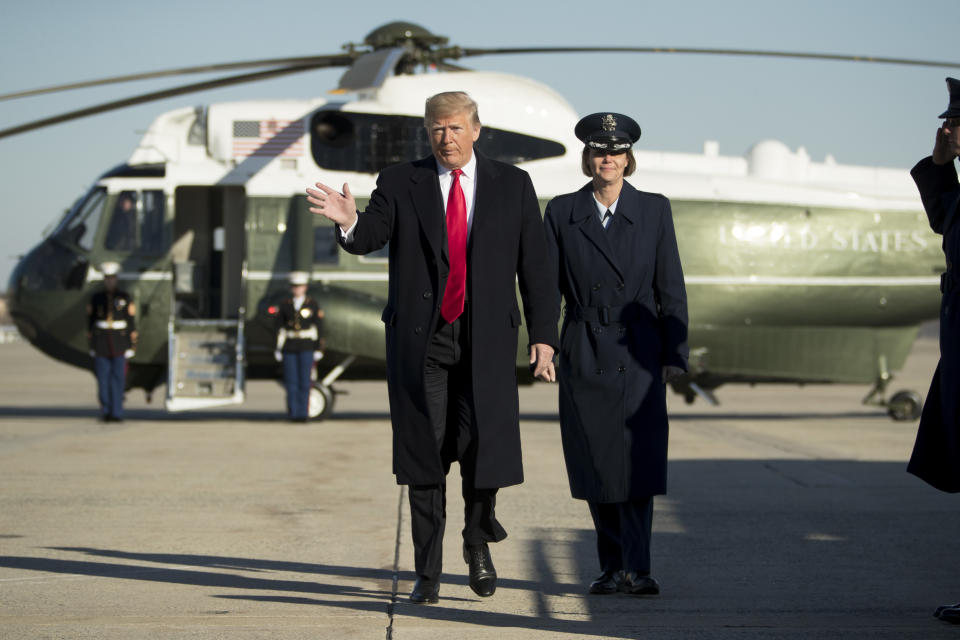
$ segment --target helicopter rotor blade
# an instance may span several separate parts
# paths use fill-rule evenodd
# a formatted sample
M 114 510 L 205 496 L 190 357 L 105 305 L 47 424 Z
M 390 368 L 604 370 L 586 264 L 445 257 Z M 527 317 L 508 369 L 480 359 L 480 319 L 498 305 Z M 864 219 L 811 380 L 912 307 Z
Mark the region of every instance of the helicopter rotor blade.
M 436 67 L 440 70 L 445 71 L 472 71 L 473 69 L 459 65 L 441 61 L 441 62 L 436 63 Z
M 366 53 L 360 56 L 341 77 L 337 88 L 331 93 L 343 93 L 381 87 L 388 75 L 393 72 L 398 63 L 407 52 L 406 48 L 399 47 L 395 48 L 382 49 Z
M 0 95 L 0 101 L 84 88 L 149 79 L 181 75 L 259 67 L 275 67 L 314 64 L 320 64 L 324 66 L 348 66 L 356 59 L 357 55 L 345 54 L 336 54 L 332 55 L 298 57 L 258 60 L 241 62 L 213 64 L 170 69 L 111 77 L 16 92 Z
M 319 62 L 304 64 L 300 64 L 222 78 L 171 88 L 92 106 L 12 127 L 0 131 L 0 139 L 48 126 L 126 107 L 204 90 L 234 85 L 318 69 L 330 66 Z
M 614 53 L 618 52 L 635 53 L 668 53 L 787 58 L 858 62 L 948 68 L 960 68 L 960 62 L 936 61 L 860 55 L 796 52 L 764 50 L 719 49 L 672 47 L 527 47 L 505 48 L 458 48 L 449 49 L 451 57 L 461 57 L 503 54 L 542 53 L 584 53 L 601 52 Z

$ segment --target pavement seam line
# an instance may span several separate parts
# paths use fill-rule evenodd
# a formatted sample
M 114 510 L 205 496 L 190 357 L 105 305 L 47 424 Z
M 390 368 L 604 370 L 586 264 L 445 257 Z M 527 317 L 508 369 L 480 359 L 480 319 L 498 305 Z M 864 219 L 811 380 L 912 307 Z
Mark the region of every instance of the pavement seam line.
M 386 640 L 392 640 L 394 615 L 395 607 L 397 600 L 399 577 L 399 558 L 401 539 L 403 501 L 405 490 L 405 486 L 401 484 L 398 498 L 397 515 L 397 523 L 395 539 L 395 544 L 392 581 L 391 598 L 387 607 L 388 623 L 386 630 Z

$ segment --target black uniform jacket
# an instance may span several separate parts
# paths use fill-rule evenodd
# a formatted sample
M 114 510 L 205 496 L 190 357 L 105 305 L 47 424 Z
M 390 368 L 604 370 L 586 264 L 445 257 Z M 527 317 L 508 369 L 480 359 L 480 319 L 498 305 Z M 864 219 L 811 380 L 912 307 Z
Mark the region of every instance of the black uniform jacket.
M 960 492 L 960 223 L 958 209 L 960 201 L 960 185 L 954 163 L 937 165 L 927 156 L 910 171 L 918 187 L 932 230 L 942 235 L 947 269 L 942 278 L 942 298 L 940 316 L 940 345 L 941 357 L 934 375 L 923 409 L 913 452 L 907 470 L 933 486 L 946 492 Z
M 556 197 L 547 205 L 545 223 L 555 282 L 555 304 L 565 301 L 559 360 L 560 416 L 564 454 L 573 497 L 601 503 L 619 502 L 666 493 L 668 427 L 665 393 L 661 370 L 665 364 L 687 369 L 687 310 L 685 288 L 669 201 L 662 195 L 638 191 L 625 181 L 613 218 L 605 230 L 600 221 L 590 183 L 577 192 Z
M 323 313 L 319 308 L 317 301 L 308 295 L 305 299 L 299 310 L 295 309 L 292 297 L 288 297 L 280 303 L 276 317 L 276 328 L 278 343 L 278 348 L 287 353 L 295 353 L 321 350 L 321 344 L 323 336 Z M 281 334 L 283 338 L 282 349 L 280 345 Z
M 520 443 L 516 359 L 521 316 L 515 289 L 518 281 L 531 343 L 557 344 L 557 316 L 551 297 L 543 225 L 534 188 L 527 173 L 510 165 L 477 155 L 477 185 L 467 258 L 467 295 L 472 356 L 471 360 L 477 442 L 475 486 L 480 489 L 514 485 L 523 481 Z M 393 431 L 393 469 L 399 484 L 438 484 L 446 477 L 429 416 L 424 384 L 424 365 L 427 346 L 436 329 L 448 270 L 445 217 L 435 158 L 431 157 L 386 168 L 380 174 L 366 211 L 359 215 L 352 243 L 343 245 L 348 252 L 363 254 L 379 249 L 389 241 L 389 278 L 388 299 L 382 317 L 385 324 L 387 373 Z
M 113 292 L 101 291 L 94 294 L 91 299 L 88 311 L 88 333 L 90 337 L 90 348 L 98 357 L 118 357 L 124 355 L 125 351 L 133 348 L 131 335 L 135 330 L 134 316 L 130 314 L 130 296 L 124 291 L 116 290 Z

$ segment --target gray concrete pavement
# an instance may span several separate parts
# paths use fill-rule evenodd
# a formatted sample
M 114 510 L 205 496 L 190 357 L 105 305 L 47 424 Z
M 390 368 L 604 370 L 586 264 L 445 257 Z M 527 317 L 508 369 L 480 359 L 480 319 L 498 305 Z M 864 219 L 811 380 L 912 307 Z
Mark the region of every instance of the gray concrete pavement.
M 272 382 L 251 382 L 247 405 L 234 409 L 172 417 L 131 391 L 128 420 L 120 425 L 96 423 L 93 377 L 42 356 L 23 343 L 0 346 L 0 638 L 273 638 L 511 639 L 532 638 L 937 638 L 960 633 L 930 616 L 934 604 L 960 599 L 960 583 L 951 545 L 960 529 L 957 498 L 937 492 L 904 472 L 916 425 L 892 422 L 879 410 L 859 406 L 865 387 L 723 387 L 720 407 L 672 405 L 670 493 L 655 502 L 653 564 L 664 591 L 661 597 L 585 596 L 585 586 L 597 572 L 590 519 L 585 504 L 569 498 L 555 414 L 556 388 L 544 384 L 521 390 L 526 483 L 501 491 L 497 510 L 511 535 L 492 550 L 500 578 L 497 594 L 485 600 L 470 592 L 459 548 L 460 502 L 453 477 L 441 602 L 432 606 L 409 605 L 413 561 L 405 496 L 390 474 L 390 436 L 384 384 L 342 383 L 335 419 L 321 424 L 291 425 L 281 420 L 282 390 Z M 925 393 L 936 359 L 935 340 L 920 340 L 894 388 L 913 388 Z

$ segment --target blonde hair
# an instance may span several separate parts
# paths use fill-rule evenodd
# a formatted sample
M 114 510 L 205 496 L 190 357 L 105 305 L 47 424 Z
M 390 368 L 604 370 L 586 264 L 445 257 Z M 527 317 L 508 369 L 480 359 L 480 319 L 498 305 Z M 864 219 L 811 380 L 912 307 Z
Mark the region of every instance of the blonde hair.
M 584 146 L 581 162 L 581 169 L 584 175 L 590 178 L 594 178 L 589 161 L 592 149 L 588 146 Z M 624 171 L 624 177 L 629 177 L 636 170 L 636 161 L 631 149 L 627 149 L 625 152 L 627 156 L 627 164 Z M 598 155 L 604 152 L 597 150 Z
M 479 127 L 480 123 L 477 103 L 464 91 L 451 91 L 437 94 L 427 99 L 425 109 L 424 126 L 429 128 L 433 122 L 440 118 L 447 117 L 456 114 L 467 112 L 474 126 Z

